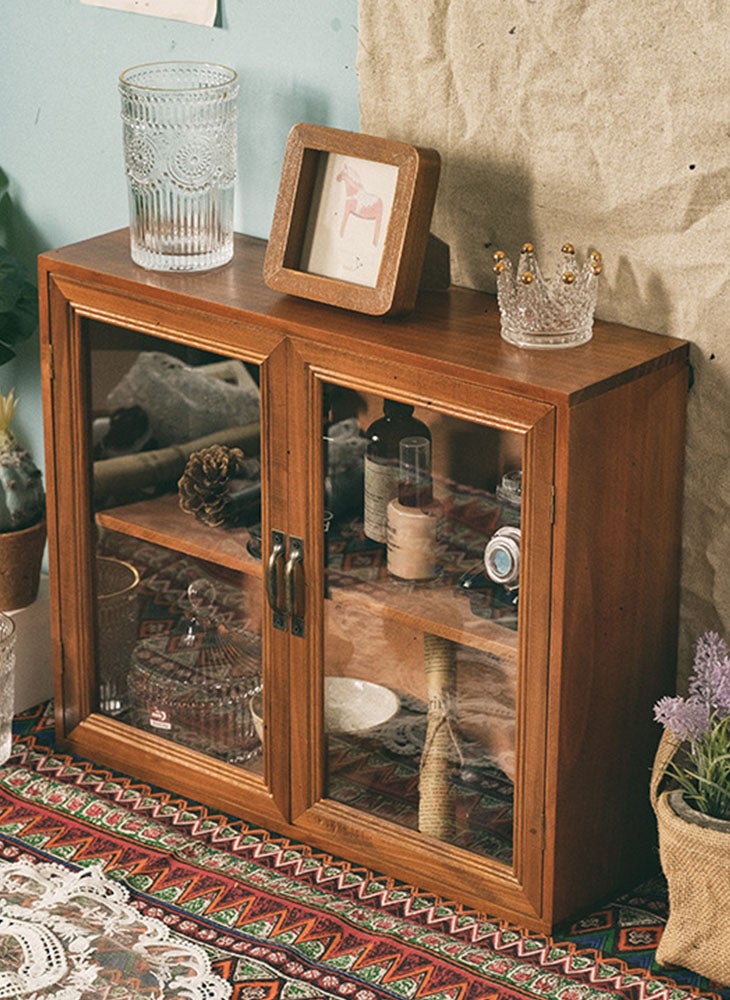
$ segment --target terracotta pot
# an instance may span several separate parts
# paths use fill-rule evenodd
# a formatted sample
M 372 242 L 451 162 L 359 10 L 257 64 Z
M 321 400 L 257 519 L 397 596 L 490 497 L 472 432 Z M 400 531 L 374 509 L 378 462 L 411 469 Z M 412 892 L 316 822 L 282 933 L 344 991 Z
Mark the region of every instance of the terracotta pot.
M 27 606 L 35 601 L 38 591 L 41 567 L 46 538 L 46 518 L 36 524 L 17 531 L 0 533 L 0 611 L 13 611 Z

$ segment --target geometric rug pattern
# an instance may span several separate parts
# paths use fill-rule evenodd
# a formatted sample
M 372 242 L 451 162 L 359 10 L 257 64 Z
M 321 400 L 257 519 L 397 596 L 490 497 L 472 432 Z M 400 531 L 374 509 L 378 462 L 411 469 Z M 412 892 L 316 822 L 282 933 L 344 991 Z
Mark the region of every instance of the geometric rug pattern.
M 134 908 L 205 950 L 212 970 L 229 985 L 233 1000 L 305 1000 L 319 998 L 366 1000 L 586 1000 L 615 997 L 625 1000 L 681 1000 L 702 995 L 730 999 L 730 993 L 685 970 L 658 968 L 652 959 L 666 912 L 666 890 L 660 877 L 550 938 L 523 932 L 505 923 L 313 849 L 55 749 L 51 705 L 42 705 L 16 717 L 13 755 L 0 770 L 0 860 L 41 864 L 52 861 L 77 871 L 94 866 L 123 885 Z M 170 997 L 151 986 L 134 995 L 141 997 Z M 111 985 L 107 997 L 121 1000 L 130 993 L 116 994 Z

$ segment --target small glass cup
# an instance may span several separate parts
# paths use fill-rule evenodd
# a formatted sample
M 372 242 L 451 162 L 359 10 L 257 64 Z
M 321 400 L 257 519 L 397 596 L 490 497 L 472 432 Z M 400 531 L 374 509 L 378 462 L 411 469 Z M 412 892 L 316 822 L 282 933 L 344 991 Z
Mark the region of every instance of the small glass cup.
M 221 266 L 231 259 L 233 252 L 233 216 L 237 153 L 237 73 L 228 67 L 202 62 L 163 62 L 140 65 L 123 71 L 119 79 L 122 112 L 124 153 L 130 209 L 131 257 L 141 267 L 162 271 L 199 271 Z
M 127 708 L 127 681 L 132 651 L 138 636 L 138 590 L 140 579 L 137 569 L 129 563 L 112 557 L 96 556 L 97 576 L 98 676 L 100 710 L 107 715 L 117 716 Z
M 12 723 L 14 708 L 15 674 L 15 651 L 16 633 L 14 619 L 0 612 L 0 763 L 4 763 L 10 755 L 12 746 Z

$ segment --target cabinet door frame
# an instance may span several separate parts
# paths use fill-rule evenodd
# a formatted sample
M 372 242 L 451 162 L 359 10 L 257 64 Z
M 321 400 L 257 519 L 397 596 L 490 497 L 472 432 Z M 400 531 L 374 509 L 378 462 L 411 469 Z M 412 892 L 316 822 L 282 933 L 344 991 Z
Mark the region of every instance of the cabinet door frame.
M 288 419 L 286 384 L 286 340 L 276 332 L 227 320 L 206 312 L 159 303 L 53 273 L 49 275 L 41 327 L 42 347 L 50 376 L 44 381 L 48 507 L 55 515 L 48 524 L 50 577 L 52 592 L 51 632 L 55 664 L 54 685 L 57 738 L 61 746 L 88 757 L 101 759 L 142 779 L 174 788 L 191 798 L 271 826 L 283 825 L 289 813 L 288 721 L 284 715 L 267 714 L 263 780 L 233 765 L 209 759 L 187 748 L 139 730 L 95 711 L 93 560 L 94 554 L 89 426 L 90 368 L 88 340 L 83 324 L 92 320 L 259 365 L 261 384 L 261 458 L 266 477 L 262 484 L 262 532 L 268 531 L 271 520 L 286 520 L 286 449 L 274 447 L 276 435 L 285 435 Z M 262 656 L 271 698 L 286 698 L 286 637 L 267 627 L 264 613 L 262 632 Z
M 297 344 L 290 386 L 292 412 L 306 416 L 294 422 L 290 449 L 294 459 L 290 480 L 290 530 L 307 538 L 308 564 L 307 634 L 304 640 L 292 638 L 291 674 L 292 822 L 308 838 L 336 852 L 343 841 L 353 845 L 353 853 L 372 867 L 418 883 L 428 871 L 428 884 L 441 886 L 444 893 L 478 904 L 486 899 L 518 917 L 540 918 L 544 869 L 546 787 L 548 772 L 546 743 L 554 477 L 555 408 L 549 404 L 456 378 L 449 374 L 395 364 L 385 367 L 374 360 L 311 344 Z M 325 747 L 323 728 L 324 601 L 322 512 L 323 508 L 322 386 L 330 381 L 348 388 L 401 399 L 457 417 L 521 435 L 530 496 L 523 511 L 522 563 L 530 590 L 520 602 L 519 647 L 517 693 L 514 858 L 512 867 L 475 855 L 323 798 Z

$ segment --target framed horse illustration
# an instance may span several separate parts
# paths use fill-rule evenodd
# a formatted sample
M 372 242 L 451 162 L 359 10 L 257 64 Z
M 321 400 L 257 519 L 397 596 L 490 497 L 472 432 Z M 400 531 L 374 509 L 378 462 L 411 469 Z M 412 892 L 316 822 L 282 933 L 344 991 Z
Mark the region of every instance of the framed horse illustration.
M 294 126 L 289 135 L 264 269 L 264 278 L 269 288 L 371 315 L 396 315 L 413 309 L 418 290 L 440 170 L 440 158 L 438 152 L 387 139 L 303 123 Z

